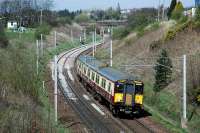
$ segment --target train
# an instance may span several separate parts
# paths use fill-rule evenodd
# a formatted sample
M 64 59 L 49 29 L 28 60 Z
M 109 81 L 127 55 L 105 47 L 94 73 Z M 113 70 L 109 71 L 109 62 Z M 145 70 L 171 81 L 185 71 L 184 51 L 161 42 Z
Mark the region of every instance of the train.
M 102 101 L 106 102 L 106 103 L 114 116 L 118 116 L 120 114 L 130 114 L 141 113 L 142 110 L 143 112 L 143 103 L 144 95 L 143 97 L 144 89 L 144 83 L 140 80 L 139 80 L 135 77 L 108 66 L 98 60 L 94 57 L 89 55 L 80 55 L 76 60 L 75 67 L 77 75 L 79 79 L 93 95 Z

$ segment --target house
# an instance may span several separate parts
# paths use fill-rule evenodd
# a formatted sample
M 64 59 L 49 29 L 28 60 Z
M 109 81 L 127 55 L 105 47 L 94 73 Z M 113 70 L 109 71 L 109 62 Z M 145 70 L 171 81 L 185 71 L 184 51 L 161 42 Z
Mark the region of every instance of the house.
M 16 29 L 17 29 L 17 21 L 8 21 L 7 24 L 7 28 L 9 29 L 13 29 L 11 30 Z
M 184 15 L 190 17 L 195 17 L 196 9 L 197 8 L 192 8 L 192 9 L 185 11 L 184 10 Z

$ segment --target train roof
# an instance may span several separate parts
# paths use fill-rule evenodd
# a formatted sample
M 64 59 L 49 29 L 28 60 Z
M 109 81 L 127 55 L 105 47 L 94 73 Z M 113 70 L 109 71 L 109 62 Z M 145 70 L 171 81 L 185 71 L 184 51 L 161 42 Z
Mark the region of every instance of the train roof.
M 79 60 L 87 65 L 98 73 L 112 81 L 124 80 L 128 79 L 126 80 L 130 79 L 128 80 L 133 80 L 136 79 L 132 76 L 128 74 L 112 68 L 110 67 L 105 67 L 105 64 L 99 61 L 95 58 L 91 56 L 85 55 L 81 55 L 80 57 L 79 55 Z

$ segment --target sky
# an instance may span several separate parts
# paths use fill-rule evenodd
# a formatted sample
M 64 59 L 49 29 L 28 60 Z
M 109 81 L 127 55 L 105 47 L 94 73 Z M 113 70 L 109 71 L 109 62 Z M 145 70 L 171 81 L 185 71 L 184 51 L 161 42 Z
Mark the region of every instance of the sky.
M 54 0 L 54 10 L 67 9 L 68 9 L 71 11 L 82 9 L 106 9 L 111 6 L 114 7 L 118 6 L 117 5 L 117 3 L 120 3 L 120 7 L 123 9 L 139 8 L 144 7 L 157 7 L 159 2 L 159 0 Z M 184 7 L 189 7 L 194 6 L 194 1 L 196 0 L 181 0 L 183 3 Z M 160 0 L 160 1 L 165 3 L 166 6 L 169 6 L 171 1 L 172 0 Z

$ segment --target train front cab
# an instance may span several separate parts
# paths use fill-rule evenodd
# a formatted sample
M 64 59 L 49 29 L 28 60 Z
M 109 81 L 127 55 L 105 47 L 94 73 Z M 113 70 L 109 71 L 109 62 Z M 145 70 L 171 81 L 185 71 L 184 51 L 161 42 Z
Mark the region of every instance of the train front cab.
M 120 80 L 122 81 L 118 81 L 115 83 L 114 100 L 114 105 L 112 109 L 112 113 L 115 115 L 119 114 L 120 113 L 129 114 L 140 113 L 143 109 L 143 94 L 144 84 L 140 81 L 130 81 Z

